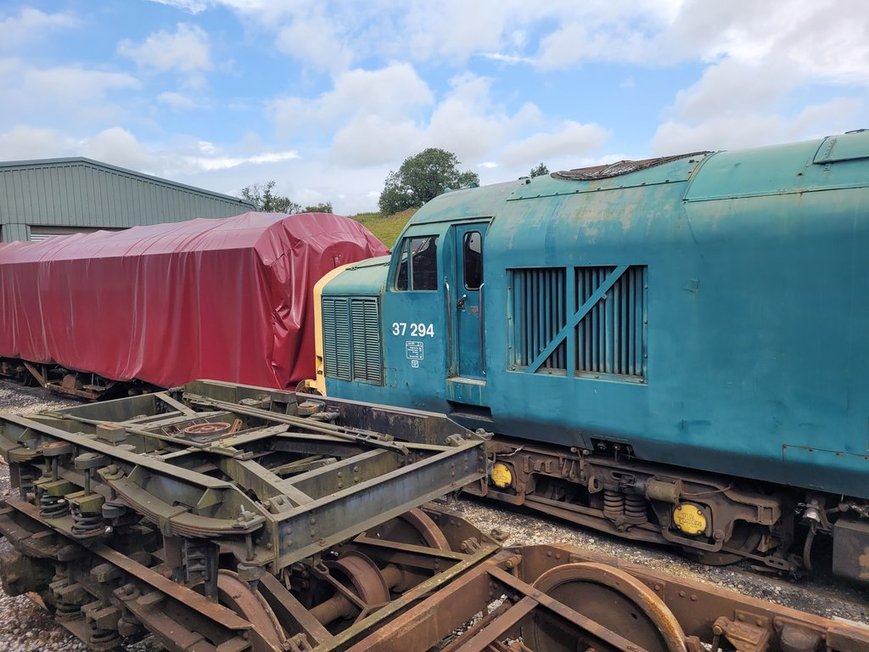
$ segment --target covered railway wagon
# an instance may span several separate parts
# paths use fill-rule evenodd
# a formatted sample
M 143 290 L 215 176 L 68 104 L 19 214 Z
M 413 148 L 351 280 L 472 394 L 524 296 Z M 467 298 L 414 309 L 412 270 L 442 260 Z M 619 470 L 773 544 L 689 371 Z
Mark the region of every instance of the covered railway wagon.
M 160 387 L 172 387 L 202 377 L 280 388 L 291 387 L 313 373 L 313 313 L 311 290 L 315 282 L 333 268 L 388 251 L 369 231 L 352 219 L 330 214 L 284 215 L 248 213 L 234 217 L 136 227 L 123 231 L 59 237 L 40 243 L 11 243 L 0 248 L 0 362 L 7 373 L 33 373 L 42 384 L 90 398 L 111 389 L 113 381 L 137 381 Z M 56 366 L 90 375 L 66 373 L 56 377 Z
M 319 287 L 322 339 L 318 385 L 327 395 L 442 412 L 469 427 L 494 432 L 487 495 L 632 538 L 680 546 L 708 563 L 722 563 L 747 557 L 785 571 L 811 565 L 816 533 L 832 534 L 834 572 L 863 582 L 869 578 L 869 264 L 869 132 L 863 131 L 806 142 L 742 151 L 694 154 L 583 169 L 441 195 L 417 212 L 404 230 L 391 257 L 360 263 L 324 279 Z

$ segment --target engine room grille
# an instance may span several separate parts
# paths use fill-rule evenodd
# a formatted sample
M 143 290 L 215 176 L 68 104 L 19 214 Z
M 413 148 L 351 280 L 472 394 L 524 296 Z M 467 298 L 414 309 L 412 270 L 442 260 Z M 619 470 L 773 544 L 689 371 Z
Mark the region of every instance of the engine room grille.
M 322 297 L 322 312 L 324 359 L 325 373 L 327 377 L 350 381 L 360 380 L 382 385 L 382 360 L 379 303 L 377 298 L 363 297 L 338 298 L 330 297 Z
M 578 372 L 587 372 L 644 378 L 645 334 L 645 302 L 646 266 L 631 266 L 625 270 L 605 293 L 602 300 L 598 300 L 576 327 L 576 368 Z M 576 267 L 576 305 L 581 307 L 614 271 L 615 267 Z
M 513 270 L 513 306 L 515 337 L 515 364 L 519 367 L 528 367 L 564 326 L 567 320 L 566 297 L 566 270 L 562 268 L 540 268 L 532 269 Z M 566 348 L 566 342 L 562 342 L 541 364 L 541 370 L 567 370 Z
M 646 266 L 598 266 L 594 267 L 509 269 L 512 313 L 512 348 L 510 368 L 517 371 L 599 377 L 641 382 L 645 380 L 646 358 Z

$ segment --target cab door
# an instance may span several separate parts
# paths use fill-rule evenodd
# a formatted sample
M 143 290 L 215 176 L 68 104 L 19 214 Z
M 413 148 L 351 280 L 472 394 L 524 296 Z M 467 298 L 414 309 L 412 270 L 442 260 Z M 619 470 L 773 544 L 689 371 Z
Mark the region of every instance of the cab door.
M 453 339 L 449 375 L 475 379 L 485 379 L 485 319 L 483 299 L 485 289 L 484 268 L 484 243 L 488 224 L 483 222 L 452 226 L 453 249 L 455 262 L 452 272 L 452 279 L 447 278 L 449 310 L 451 316 Z

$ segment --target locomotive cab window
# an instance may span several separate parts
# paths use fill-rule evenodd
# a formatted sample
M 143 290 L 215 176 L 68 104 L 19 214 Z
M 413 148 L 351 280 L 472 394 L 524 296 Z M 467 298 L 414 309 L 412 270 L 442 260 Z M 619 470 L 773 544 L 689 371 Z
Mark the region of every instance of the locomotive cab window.
M 482 242 L 481 233 L 477 231 L 464 233 L 463 244 L 463 252 L 464 284 L 466 289 L 472 290 L 476 290 L 480 288 L 483 282 L 483 271 Z
M 405 238 L 401 246 L 401 256 L 395 286 L 397 290 L 437 290 L 437 236 L 425 236 Z

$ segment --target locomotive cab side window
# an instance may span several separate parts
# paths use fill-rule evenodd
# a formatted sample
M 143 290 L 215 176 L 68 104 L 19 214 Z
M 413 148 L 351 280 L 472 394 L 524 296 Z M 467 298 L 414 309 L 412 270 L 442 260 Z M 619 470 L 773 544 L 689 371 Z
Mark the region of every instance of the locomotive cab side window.
M 476 290 L 480 288 L 483 282 L 482 238 L 480 231 L 472 231 L 464 234 L 463 243 L 463 259 L 464 285 L 466 289 L 472 290 Z
M 437 261 L 437 236 L 406 237 L 401 246 L 401 257 L 396 278 L 395 288 L 401 291 L 438 290 Z

